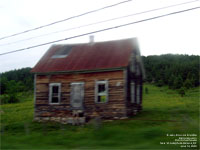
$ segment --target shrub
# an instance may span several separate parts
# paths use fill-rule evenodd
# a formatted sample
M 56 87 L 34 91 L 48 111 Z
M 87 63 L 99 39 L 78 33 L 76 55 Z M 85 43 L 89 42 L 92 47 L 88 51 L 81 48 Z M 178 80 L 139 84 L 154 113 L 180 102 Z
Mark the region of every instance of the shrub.
M 8 95 L 9 94 L 3 94 L 5 95 L 1 95 L 0 99 L 0 103 L 3 104 L 11 103 L 15 103 L 19 102 L 19 99 L 16 94 L 12 94 Z
M 173 86 L 174 89 L 180 89 L 181 88 L 183 84 L 183 80 L 181 76 L 179 74 L 179 76 L 175 78 Z
M 183 85 L 184 85 L 184 87 L 188 89 L 193 87 L 192 82 L 190 79 L 186 79 Z
M 149 91 L 147 87 L 145 87 L 145 93 L 148 94 L 149 92 Z
M 162 87 L 164 84 L 162 80 L 159 80 L 156 84 L 158 87 Z
M 185 94 L 185 90 L 182 86 L 182 88 L 180 88 L 178 92 L 181 96 L 182 98 Z
M 9 95 L 3 94 L 5 95 L 0 95 L 0 104 L 7 104 L 9 99 Z

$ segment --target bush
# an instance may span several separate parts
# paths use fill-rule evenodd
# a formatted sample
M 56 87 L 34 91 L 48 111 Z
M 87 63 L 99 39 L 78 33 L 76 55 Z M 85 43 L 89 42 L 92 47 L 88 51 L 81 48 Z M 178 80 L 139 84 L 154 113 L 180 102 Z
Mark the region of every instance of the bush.
M 185 88 L 188 89 L 193 87 L 192 82 L 190 79 L 186 79 L 183 85 L 184 85 Z
M 5 94 L 3 95 L 1 95 L 0 99 L 0 103 L 3 104 L 11 103 L 15 103 L 19 102 L 19 99 L 16 94 L 10 94 L 12 95 Z
M 148 94 L 149 92 L 149 91 L 147 87 L 145 87 L 145 93 Z
M 0 104 L 7 104 L 9 99 L 9 96 L 5 94 L 4 95 L 0 95 Z
M 162 87 L 164 84 L 162 80 L 159 80 L 156 84 L 158 87 Z
M 181 88 L 183 84 L 183 80 L 181 76 L 179 74 L 179 76 L 175 78 L 173 86 L 174 89 L 180 89 Z
M 182 86 L 182 88 L 180 88 L 178 92 L 181 96 L 182 98 L 185 94 L 185 90 Z

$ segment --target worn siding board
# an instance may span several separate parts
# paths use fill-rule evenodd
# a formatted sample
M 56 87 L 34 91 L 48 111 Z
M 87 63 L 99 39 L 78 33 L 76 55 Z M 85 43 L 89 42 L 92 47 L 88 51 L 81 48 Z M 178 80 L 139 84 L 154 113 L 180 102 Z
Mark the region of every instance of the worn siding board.
M 129 116 L 131 116 L 135 114 L 135 111 L 139 111 L 143 108 L 142 107 L 142 74 L 137 72 L 141 70 L 139 63 L 136 62 L 136 58 L 134 56 L 133 58 L 130 62 L 130 64 L 128 68 L 127 69 L 127 80 L 126 78 L 128 84 L 126 85 L 127 89 L 126 91 L 127 95 L 127 104 L 126 102 L 127 114 Z M 134 83 L 135 89 L 134 87 L 134 91 L 131 91 L 131 83 Z M 131 101 L 132 97 L 134 100 L 134 102 Z M 139 91 L 137 87 L 141 88 L 140 89 Z M 138 98 L 140 99 L 138 104 Z M 137 86 L 140 85 L 141 85 L 141 86 Z M 139 97 L 138 95 L 139 93 Z
M 36 115 L 40 117 L 43 113 L 47 113 L 50 116 L 67 115 L 71 116 L 70 98 L 71 88 L 70 84 L 73 82 L 84 82 L 84 88 L 85 88 L 83 105 L 85 109 L 85 114 L 90 117 L 94 117 L 96 115 L 100 115 L 106 118 L 111 118 L 116 116 L 126 116 L 125 98 L 124 89 L 124 76 L 123 71 L 113 71 L 111 72 L 90 73 L 80 74 L 68 74 L 46 75 L 37 75 L 37 79 L 36 84 L 37 84 L 36 95 Z M 95 103 L 95 81 L 99 81 L 103 80 L 107 80 L 109 85 L 108 88 L 108 93 L 109 101 L 104 104 Z M 49 89 L 48 87 L 49 83 L 61 83 L 61 103 L 58 105 L 50 105 L 48 102 L 48 97 Z M 42 112 L 38 111 L 42 109 Z M 54 113 L 58 111 L 58 114 Z

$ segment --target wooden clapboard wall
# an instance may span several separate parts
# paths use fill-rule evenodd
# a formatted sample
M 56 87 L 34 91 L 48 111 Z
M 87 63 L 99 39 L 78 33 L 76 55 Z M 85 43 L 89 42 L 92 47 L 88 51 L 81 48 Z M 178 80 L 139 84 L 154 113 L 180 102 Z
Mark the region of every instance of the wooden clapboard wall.
M 100 116 L 104 118 L 109 118 L 126 117 L 127 115 L 126 104 L 127 106 L 126 100 L 127 100 L 126 96 L 125 79 L 125 70 L 121 70 L 117 71 L 111 71 L 94 73 L 70 74 L 60 74 L 42 75 L 36 74 L 35 108 L 35 117 L 66 117 L 72 115 L 72 111 L 70 105 L 70 98 L 71 86 L 70 88 L 72 82 L 84 82 L 84 111 L 86 117 L 92 118 L 96 116 Z M 95 85 L 96 81 L 100 81 L 103 80 L 108 80 L 108 103 L 95 103 Z M 61 104 L 52 104 L 54 105 L 49 104 L 49 83 L 61 83 Z
M 138 62 L 136 58 L 136 54 L 133 54 L 131 58 L 130 64 L 127 68 L 125 76 L 126 86 L 126 97 L 127 101 L 126 102 L 127 116 L 131 116 L 135 114 L 136 111 L 140 111 L 142 108 L 142 92 L 143 86 L 142 88 L 143 82 L 143 78 L 142 69 L 139 62 Z M 135 85 L 134 86 L 134 89 L 132 93 L 131 91 L 131 84 Z M 134 99 L 132 102 L 132 98 Z M 132 94 L 134 95 L 131 95 Z

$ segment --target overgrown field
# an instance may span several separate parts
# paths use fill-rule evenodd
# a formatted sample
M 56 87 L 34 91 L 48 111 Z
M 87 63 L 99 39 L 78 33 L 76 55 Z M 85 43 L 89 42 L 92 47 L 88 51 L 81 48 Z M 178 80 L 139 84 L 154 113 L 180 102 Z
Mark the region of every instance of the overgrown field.
M 6 104 L 1 106 L 1 149 L 114 149 L 181 149 L 197 149 L 197 147 L 191 147 L 191 144 L 187 144 L 185 148 L 181 148 L 179 144 L 173 144 L 174 141 L 185 134 L 197 134 L 199 139 L 199 88 L 195 88 L 187 91 L 185 96 L 181 97 L 177 92 L 170 90 L 166 87 L 159 88 L 152 85 L 145 85 L 144 89 L 148 87 L 148 93 L 144 92 L 143 103 L 143 111 L 136 116 L 126 120 L 120 120 L 109 122 L 103 122 L 102 124 L 98 124 L 93 121 L 84 126 L 79 126 L 63 125 L 56 123 L 39 123 L 33 122 L 33 100 L 22 101 L 21 103 L 11 104 Z M 179 136 L 166 136 L 171 135 L 179 134 Z M 165 144 L 160 144 L 161 142 L 165 142 Z M 171 144 L 167 144 L 167 142 L 171 142 Z

